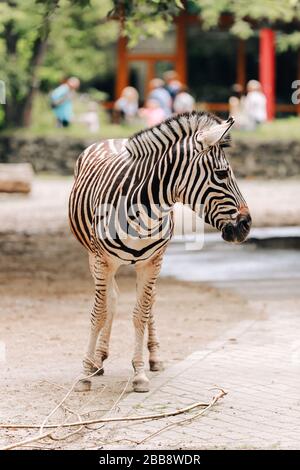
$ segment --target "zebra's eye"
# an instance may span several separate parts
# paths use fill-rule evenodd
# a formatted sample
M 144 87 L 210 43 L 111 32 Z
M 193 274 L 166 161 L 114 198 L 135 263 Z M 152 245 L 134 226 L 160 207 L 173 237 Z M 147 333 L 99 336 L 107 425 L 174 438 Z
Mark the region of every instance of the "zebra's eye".
M 220 170 L 215 170 L 216 175 L 218 179 L 223 180 L 227 178 L 229 174 L 229 169 L 218 169 Z

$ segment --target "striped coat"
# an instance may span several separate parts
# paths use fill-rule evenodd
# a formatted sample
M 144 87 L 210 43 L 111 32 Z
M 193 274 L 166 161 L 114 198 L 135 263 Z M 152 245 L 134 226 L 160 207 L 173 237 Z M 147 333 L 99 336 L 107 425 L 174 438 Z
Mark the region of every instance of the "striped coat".
M 70 196 L 69 215 L 72 232 L 89 253 L 91 271 L 95 281 L 96 290 L 94 306 L 91 315 L 91 333 L 87 352 L 84 362 L 85 374 L 97 370 L 102 371 L 103 360 L 107 357 L 110 332 L 116 295 L 115 274 L 121 264 L 135 264 L 137 273 L 137 302 L 133 317 L 135 329 L 135 350 L 133 360 L 135 375 L 133 383 L 136 391 L 148 391 L 148 380 L 144 371 L 143 346 L 144 333 L 148 324 L 148 346 L 150 353 L 150 368 L 157 370 L 162 366 L 158 358 L 158 345 L 152 308 L 156 283 L 164 251 L 172 235 L 174 226 L 173 211 L 175 202 L 186 204 L 208 223 L 222 232 L 223 239 L 233 242 L 242 242 L 249 232 L 251 221 L 247 206 L 240 192 L 224 151 L 229 142 L 227 134 L 234 120 L 222 121 L 212 114 L 192 112 L 173 117 L 159 125 L 141 132 L 128 139 L 106 140 L 88 147 L 79 157 L 76 165 L 74 185 Z

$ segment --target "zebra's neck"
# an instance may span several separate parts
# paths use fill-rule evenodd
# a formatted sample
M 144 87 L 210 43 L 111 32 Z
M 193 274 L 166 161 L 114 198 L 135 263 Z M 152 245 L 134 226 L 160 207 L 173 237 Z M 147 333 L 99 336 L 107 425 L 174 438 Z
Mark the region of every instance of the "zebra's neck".
M 163 157 L 170 148 L 175 141 L 174 134 L 169 133 L 167 127 L 159 126 L 149 129 L 143 130 L 127 140 L 126 147 L 130 155 L 137 160 L 142 160 L 150 157 L 154 162 Z
M 173 206 L 176 201 L 176 189 L 178 185 L 178 178 L 179 170 L 175 171 L 177 166 L 184 166 L 184 162 L 181 153 L 181 144 L 185 136 L 177 134 L 171 133 L 167 126 L 162 125 L 141 132 L 128 140 L 126 144 L 126 148 L 134 162 L 134 170 L 138 180 L 141 178 L 140 188 L 143 193 L 143 199 L 150 203 L 161 207 L 162 211 L 167 211 Z

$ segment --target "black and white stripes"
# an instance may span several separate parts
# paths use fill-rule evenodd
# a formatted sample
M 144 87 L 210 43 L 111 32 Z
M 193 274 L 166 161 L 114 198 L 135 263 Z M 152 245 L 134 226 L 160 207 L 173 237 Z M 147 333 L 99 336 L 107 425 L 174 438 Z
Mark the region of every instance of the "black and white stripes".
M 104 277 L 110 278 L 121 264 L 135 264 L 143 280 L 134 313 L 135 325 L 141 325 L 150 318 L 151 344 L 156 344 L 154 320 L 151 311 L 154 293 L 154 286 L 164 250 L 173 233 L 173 208 L 177 201 L 189 206 L 208 223 L 222 232 L 223 238 L 228 241 L 242 242 L 249 232 L 251 220 L 247 206 L 239 190 L 223 149 L 229 145 L 228 132 L 233 123 L 233 118 L 223 121 L 211 114 L 194 112 L 172 117 L 159 125 L 136 134 L 127 140 L 105 140 L 86 149 L 80 156 L 76 164 L 75 179 L 69 202 L 69 216 L 72 231 L 79 241 L 87 248 L 94 262 L 107 267 L 101 270 L 101 284 Z M 96 308 L 92 313 L 93 329 L 97 322 L 103 326 L 103 316 L 107 315 L 107 300 L 99 302 L 101 294 L 96 292 Z M 137 334 L 134 363 L 144 363 L 140 356 L 141 340 Z M 145 385 L 144 367 L 135 365 L 138 383 Z M 90 361 L 96 341 L 94 335 L 88 351 Z M 97 357 L 98 366 L 104 357 L 103 344 L 108 344 L 108 338 L 102 340 L 102 358 Z M 139 266 L 145 266 L 146 278 L 142 272 Z M 102 320 L 96 320 L 100 314 Z
M 127 263 L 134 263 L 150 257 L 168 241 L 172 234 L 173 227 L 172 210 L 175 202 L 179 201 L 190 206 L 195 211 L 202 210 L 206 221 L 220 230 L 245 203 L 239 191 L 222 147 L 227 143 L 226 132 L 231 125 L 231 120 L 225 124 L 213 115 L 193 112 L 169 119 L 160 125 L 141 132 L 126 140 L 107 140 L 91 146 L 79 157 L 76 170 L 76 179 L 70 200 L 70 218 L 72 230 L 81 243 L 91 251 L 97 249 L 110 256 L 114 256 Z

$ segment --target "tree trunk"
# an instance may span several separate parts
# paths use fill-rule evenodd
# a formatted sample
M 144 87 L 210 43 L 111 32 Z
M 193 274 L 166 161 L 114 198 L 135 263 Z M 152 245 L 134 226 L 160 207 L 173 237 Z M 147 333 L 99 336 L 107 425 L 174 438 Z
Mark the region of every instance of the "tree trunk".
M 16 98 L 11 97 L 7 102 L 4 108 L 5 112 L 4 123 L 5 121 L 5 127 L 11 128 L 12 127 L 17 127 L 22 125 L 22 118 L 24 106 L 24 101 L 20 101 L 15 99 Z
M 34 43 L 32 55 L 29 66 L 29 75 L 31 78 L 29 86 L 29 90 L 27 95 L 24 101 L 23 107 L 21 115 L 21 125 L 25 127 L 29 127 L 31 123 L 32 111 L 34 98 L 36 94 L 38 87 L 37 74 L 38 68 L 41 64 L 44 58 L 47 46 L 48 38 L 50 33 L 51 27 L 51 23 L 53 15 L 59 3 L 59 0 L 52 0 L 45 12 L 43 19 L 41 30 L 39 34 Z
M 37 37 L 33 46 L 31 58 L 28 67 L 28 77 L 29 75 L 28 91 L 27 95 L 21 100 L 17 100 L 16 98 L 18 90 L 13 90 L 11 98 L 5 107 L 5 123 L 7 127 L 23 126 L 28 127 L 31 123 L 32 110 L 34 98 L 38 89 L 37 74 L 38 68 L 41 64 L 44 58 L 46 50 L 48 38 L 50 33 L 52 19 L 59 2 L 59 0 L 52 0 L 46 6 Z M 14 27 L 13 20 L 6 25 L 5 38 L 6 36 L 6 47 L 8 55 L 12 58 L 17 52 L 17 44 L 19 37 L 14 32 Z M 11 0 L 11 6 L 14 2 Z
M 5 124 L 9 127 L 15 125 L 16 121 L 20 122 L 20 109 L 19 104 L 16 99 L 18 89 L 11 89 L 11 98 L 7 102 L 4 108 L 5 116 Z M 13 20 L 11 20 L 5 24 L 4 35 L 7 54 L 12 61 L 16 60 L 17 49 L 17 45 L 19 38 L 18 34 L 14 31 L 14 24 Z M 16 6 L 14 2 L 9 2 L 9 6 Z
M 31 81 L 28 93 L 24 101 L 22 110 L 21 111 L 21 120 L 20 124 L 25 127 L 29 127 L 31 123 L 33 103 L 36 94 L 38 89 L 38 85 L 37 74 L 38 67 L 42 62 L 44 58 L 47 46 L 47 42 L 49 33 L 49 30 L 46 38 L 38 38 L 35 45 L 31 62 Z

